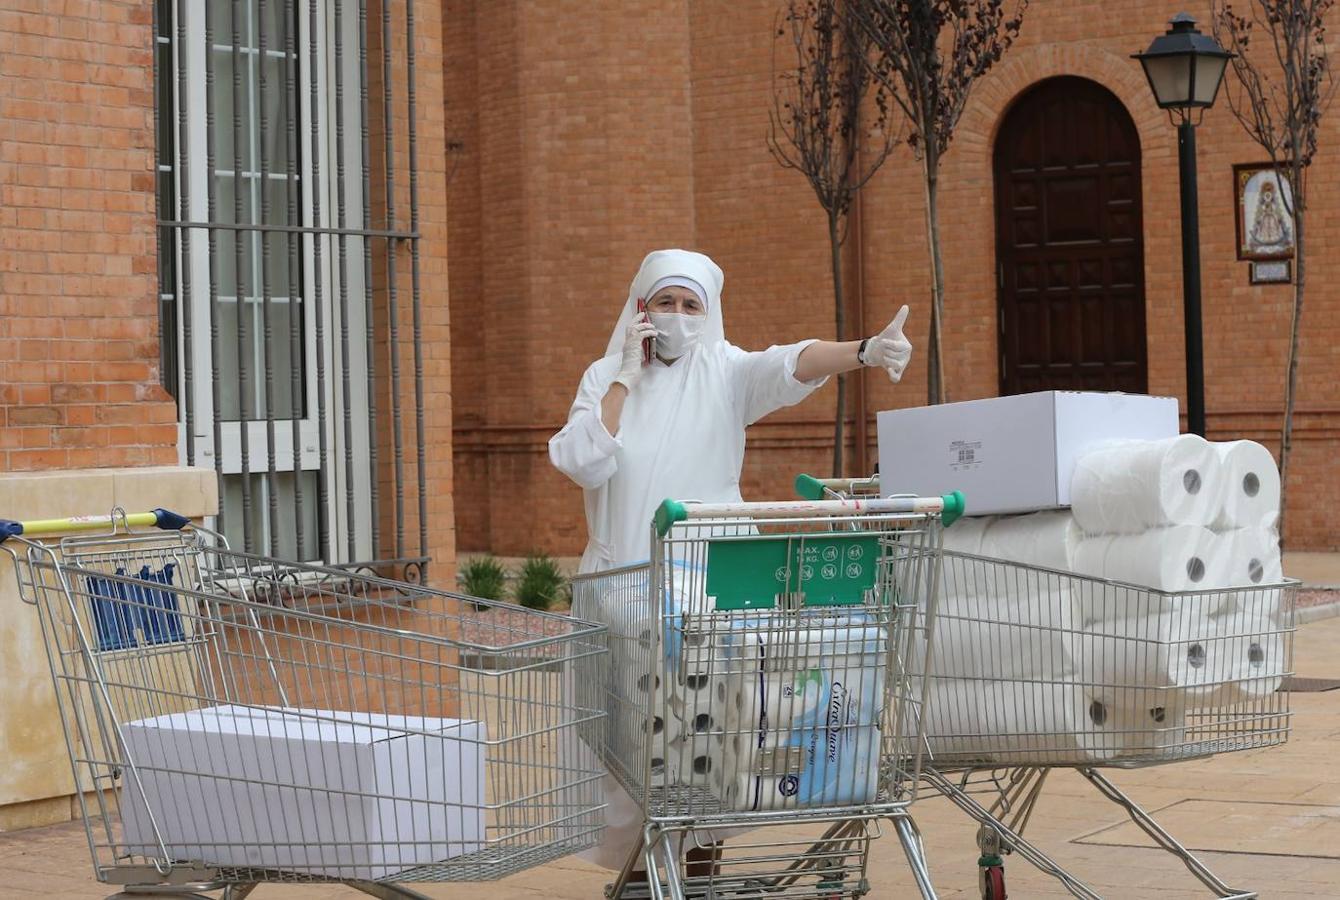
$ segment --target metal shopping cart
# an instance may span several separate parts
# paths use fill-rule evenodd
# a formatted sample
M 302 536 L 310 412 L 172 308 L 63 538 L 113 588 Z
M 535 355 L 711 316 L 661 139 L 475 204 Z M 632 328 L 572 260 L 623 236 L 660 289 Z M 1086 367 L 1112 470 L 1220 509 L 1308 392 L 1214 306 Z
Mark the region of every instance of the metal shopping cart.
M 715 897 L 858 898 L 871 889 L 865 872 L 869 849 L 884 822 L 892 822 L 919 881 L 926 872 L 920 839 L 907 809 L 915 797 L 923 736 L 903 710 L 920 701 L 921 681 L 909 679 L 904 661 L 927 653 L 938 569 L 941 521 L 949 522 L 963 510 L 962 494 L 936 498 L 860 501 L 709 504 L 665 502 L 656 515 L 650 562 L 574 579 L 574 614 L 609 626 L 611 662 L 607 691 L 607 768 L 642 809 L 645 827 L 608 897 Z M 731 840 L 712 869 L 703 873 L 682 867 L 681 850 L 745 827 L 751 834 Z M 638 866 L 646 867 L 646 884 L 633 884 Z
M 230 551 L 222 537 L 161 509 L 153 513 L 39 522 L 0 521 L 0 546 L 12 561 L 22 596 L 39 618 L 97 879 L 137 893 L 183 894 L 219 889 L 235 900 L 262 883 L 340 882 L 382 899 L 423 897 L 405 883 L 493 880 L 594 844 L 603 829 L 598 750 L 604 739 L 603 684 L 608 657 L 604 626 L 342 570 Z M 26 536 L 67 533 L 54 544 Z
M 1003 857 L 1015 853 L 1062 882 L 1075 897 L 1096 898 L 1100 895 L 1023 837 L 1049 773 L 1060 766 L 1074 769 L 1219 897 L 1252 898 L 1257 893 L 1230 888 L 1102 773 L 1102 769 L 1152 766 L 1285 743 L 1290 727 L 1289 694 L 1281 688 L 1292 673 L 1295 581 L 1226 590 L 1172 593 L 1062 571 L 945 550 L 935 611 L 935 655 L 911 661 L 927 688 L 917 728 L 926 734 L 928 752 L 922 779 L 978 823 L 982 896 L 991 900 L 1005 897 Z M 817 479 L 803 475 L 796 480 L 799 495 L 813 499 L 879 496 L 879 479 Z

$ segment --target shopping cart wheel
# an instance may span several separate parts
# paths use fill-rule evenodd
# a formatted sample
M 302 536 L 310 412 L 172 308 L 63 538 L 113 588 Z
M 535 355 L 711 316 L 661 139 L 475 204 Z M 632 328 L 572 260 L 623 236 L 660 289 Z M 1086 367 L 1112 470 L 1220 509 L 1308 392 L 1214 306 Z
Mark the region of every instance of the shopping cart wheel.
M 983 900 L 1006 900 L 1007 896 L 1005 884 L 1004 866 L 997 857 L 993 863 L 984 858 L 979 863 L 979 886 Z

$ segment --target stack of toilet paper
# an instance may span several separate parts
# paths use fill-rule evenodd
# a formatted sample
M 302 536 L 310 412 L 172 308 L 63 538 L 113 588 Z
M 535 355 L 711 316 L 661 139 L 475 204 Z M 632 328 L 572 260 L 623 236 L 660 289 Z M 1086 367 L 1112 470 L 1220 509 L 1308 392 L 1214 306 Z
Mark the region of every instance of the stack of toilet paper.
M 1133 441 L 1111 444 L 1086 454 L 1077 461 L 1071 492 L 1072 509 L 1023 515 L 966 518 L 945 531 L 944 546 L 948 550 L 1122 581 L 1163 591 L 1213 590 L 1280 583 L 1282 574 L 1276 529 L 1280 496 L 1279 474 L 1269 450 L 1251 441 L 1211 443 L 1193 434 L 1159 441 Z
M 1093 451 L 1077 460 L 1071 495 L 1073 520 L 1088 547 L 1075 549 L 1087 567 L 1101 570 L 1087 573 L 1167 591 L 1208 590 L 1276 584 L 1283 578 L 1275 526 L 1280 502 L 1280 478 L 1272 456 L 1262 445 L 1248 441 L 1211 443 L 1193 434 L 1160 441 L 1118 443 Z
M 884 632 L 858 613 L 841 616 L 782 617 L 744 622 L 732 649 L 741 663 L 724 685 L 726 726 L 721 767 L 712 787 L 724 808 L 740 811 L 764 811 L 853 805 L 873 801 L 877 792 L 882 733 L 880 719 L 884 705 Z
M 1173 751 L 1185 741 L 1185 711 L 1262 701 L 1278 688 L 1287 662 L 1280 589 L 1282 570 L 1274 526 L 1278 516 L 1279 476 L 1268 450 L 1250 441 L 1212 444 L 1192 434 L 1166 440 L 1112 444 L 1081 457 L 1075 469 L 1071 510 L 964 520 L 944 531 L 946 554 L 935 624 L 933 663 L 912 660 L 932 674 L 925 714 L 932 750 L 943 754 L 1078 763 Z
M 612 767 L 636 796 L 644 788 L 667 790 L 654 802 L 687 814 L 708 804 L 739 811 L 837 806 L 873 801 L 878 783 L 888 630 L 863 610 L 719 611 L 703 590 L 702 570 L 680 565 L 661 594 L 661 609 L 653 612 L 646 575 L 604 591 L 584 614 L 608 625 L 611 662 L 607 743 Z M 649 760 L 650 781 L 642 781 Z

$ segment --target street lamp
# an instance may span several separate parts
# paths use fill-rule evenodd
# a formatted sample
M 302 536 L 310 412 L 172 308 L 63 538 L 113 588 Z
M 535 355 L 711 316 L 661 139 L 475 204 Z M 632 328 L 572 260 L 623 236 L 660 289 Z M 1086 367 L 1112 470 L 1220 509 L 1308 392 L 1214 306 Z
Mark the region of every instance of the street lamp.
M 1193 18 L 1184 12 L 1172 18 L 1169 31 L 1154 40 L 1145 52 L 1132 55 L 1141 62 L 1158 106 L 1178 122 L 1179 162 L 1188 410 L 1188 430 L 1201 436 L 1205 435 L 1198 204 L 1194 111 L 1207 109 L 1214 104 L 1228 61 L 1234 55 L 1221 48 L 1213 38 L 1198 31 Z

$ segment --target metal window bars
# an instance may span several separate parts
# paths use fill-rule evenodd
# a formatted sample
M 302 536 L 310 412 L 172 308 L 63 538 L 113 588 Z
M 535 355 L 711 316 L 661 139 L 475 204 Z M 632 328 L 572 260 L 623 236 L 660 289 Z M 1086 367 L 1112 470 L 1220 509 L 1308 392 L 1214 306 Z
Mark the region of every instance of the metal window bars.
M 164 383 L 179 401 L 184 463 L 214 466 L 222 477 L 223 501 L 218 527 L 247 550 L 386 572 L 422 581 L 429 558 L 421 298 L 415 4 L 356 0 L 158 0 L 155 5 L 160 282 Z
M 422 898 L 404 883 L 496 879 L 592 845 L 604 829 L 597 755 L 605 728 L 600 695 L 608 658 L 603 626 L 340 570 L 231 551 L 222 537 L 160 511 L 77 520 L 0 524 L 0 547 L 12 562 L 22 597 L 39 617 L 80 808 L 98 880 L 138 891 L 179 894 L 218 888 L 240 898 L 258 883 L 343 882 L 380 898 Z M 53 543 L 27 539 L 25 534 L 97 530 Z

